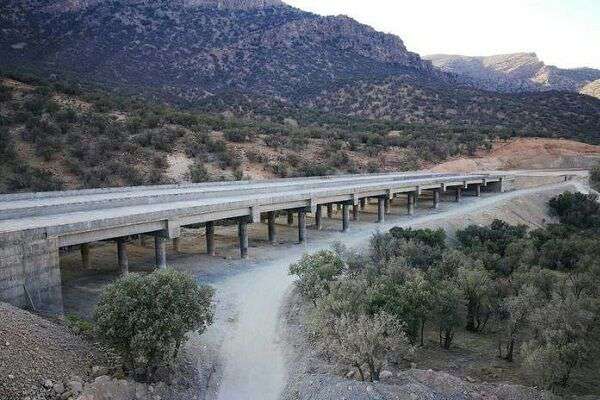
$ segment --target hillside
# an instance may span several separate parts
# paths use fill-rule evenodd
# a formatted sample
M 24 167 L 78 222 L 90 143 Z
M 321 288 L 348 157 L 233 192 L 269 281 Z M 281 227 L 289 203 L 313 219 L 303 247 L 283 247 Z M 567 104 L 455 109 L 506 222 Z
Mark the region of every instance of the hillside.
M 590 68 L 564 69 L 545 64 L 535 53 L 516 53 L 483 57 L 475 57 L 440 54 L 425 56 L 424 59 L 429 60 L 437 67 L 444 71 L 461 76 L 469 83 L 477 87 L 488 90 L 504 92 L 543 91 L 554 90 L 588 94 L 593 96 L 594 92 L 585 91 L 585 86 L 596 80 L 600 79 L 600 70 Z
M 369 120 L 309 112 L 296 111 L 274 117 L 237 118 L 230 113 L 184 112 L 173 108 L 62 83 L 52 83 L 33 77 L 0 77 L 0 192 L 5 192 L 152 184 L 171 182 L 246 179 L 333 174 L 344 172 L 364 172 L 412 170 L 488 146 L 496 138 L 509 136 L 510 132 L 458 127 L 434 128 L 426 125 L 408 124 L 379 120 Z

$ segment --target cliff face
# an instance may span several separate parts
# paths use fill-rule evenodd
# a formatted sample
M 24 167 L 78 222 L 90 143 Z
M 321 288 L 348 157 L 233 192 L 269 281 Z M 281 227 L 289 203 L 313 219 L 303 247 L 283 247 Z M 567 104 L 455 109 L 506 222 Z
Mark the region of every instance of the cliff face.
M 472 57 L 456 55 L 432 55 L 423 57 L 429 60 L 437 67 L 443 70 L 460 76 L 468 83 L 487 90 L 506 92 L 557 90 L 562 91 L 579 92 L 589 83 L 600 78 L 600 71 L 591 68 L 565 69 L 547 65 L 537 57 L 536 53 L 516 53 L 514 54 L 498 55 L 486 57 Z

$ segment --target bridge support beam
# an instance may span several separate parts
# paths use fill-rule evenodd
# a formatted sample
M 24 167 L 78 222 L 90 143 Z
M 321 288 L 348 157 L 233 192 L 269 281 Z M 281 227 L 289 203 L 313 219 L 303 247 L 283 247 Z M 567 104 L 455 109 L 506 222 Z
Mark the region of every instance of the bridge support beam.
M 175 238 L 173 239 L 172 240 L 172 247 L 175 253 L 180 251 L 180 240 L 179 238 Z
M 327 204 L 327 216 L 329 219 L 333 218 L 333 204 Z
M 249 245 L 247 225 L 247 221 L 244 217 L 238 220 L 238 234 L 240 250 L 240 254 L 242 259 L 248 259 L 248 249 Z
M 408 215 L 414 215 L 416 193 L 412 192 L 409 192 L 407 195 L 407 211 Z
M 90 247 L 89 243 L 84 243 L 80 245 L 80 249 L 82 261 L 82 267 L 87 270 L 91 269 L 90 252 Z
M 298 239 L 300 244 L 305 243 L 306 239 L 306 211 L 302 209 L 298 211 Z
M 385 209 L 385 214 L 389 214 L 390 212 L 390 204 L 391 202 L 389 198 L 387 197 L 383 200 L 385 201 L 384 205 Z
M 268 239 L 271 244 L 275 244 L 277 239 L 276 238 L 276 215 L 275 211 L 271 211 L 267 213 L 268 231 Z
M 352 213 L 353 219 L 353 221 L 359 221 L 359 206 L 357 205 L 353 205 Z
M 384 223 L 385 221 L 385 198 L 381 197 L 379 197 L 378 200 L 378 218 L 377 222 L 380 223 Z
M 118 262 L 121 274 L 122 276 L 129 274 L 129 268 L 127 248 L 127 242 L 126 238 L 119 238 L 116 240 L 117 244 L 117 250 Z
M 322 205 L 317 205 L 316 209 L 315 218 L 316 230 L 322 230 Z
M 366 207 L 366 203 L 367 199 L 366 198 L 362 198 L 358 201 L 360 201 L 360 209 L 364 211 Z
M 475 184 L 475 196 L 477 197 L 481 197 L 481 184 Z
M 210 256 L 214 256 L 216 252 L 215 251 L 215 226 L 213 221 L 208 221 L 210 222 L 207 222 L 205 227 L 206 235 L 206 244 L 207 254 Z
M 441 189 L 434 189 L 433 192 L 433 207 L 434 209 L 438 209 L 439 208 L 440 200 Z
M 287 223 L 289 226 L 293 225 L 294 221 L 293 211 L 288 211 L 287 214 Z
M 157 269 L 164 269 L 167 267 L 166 254 L 166 243 L 167 239 L 163 235 L 162 233 L 156 233 L 155 236 L 155 265 Z
M 349 228 L 349 221 L 350 217 L 349 212 L 349 205 L 344 203 L 343 205 L 342 203 L 342 230 L 343 232 L 347 232 Z

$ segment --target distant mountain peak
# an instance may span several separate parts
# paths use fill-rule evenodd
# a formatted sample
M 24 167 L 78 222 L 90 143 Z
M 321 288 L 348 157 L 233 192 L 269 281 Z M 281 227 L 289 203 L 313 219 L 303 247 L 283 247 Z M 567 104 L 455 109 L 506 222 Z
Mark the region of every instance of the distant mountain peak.
M 198 6 L 215 7 L 219 9 L 257 9 L 271 7 L 288 6 L 280 0 L 184 0 L 185 6 Z

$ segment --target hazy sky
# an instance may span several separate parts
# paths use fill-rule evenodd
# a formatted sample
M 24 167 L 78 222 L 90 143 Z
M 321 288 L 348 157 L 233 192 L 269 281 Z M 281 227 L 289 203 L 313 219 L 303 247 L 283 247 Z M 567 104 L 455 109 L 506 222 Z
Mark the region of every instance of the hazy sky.
M 284 0 L 287 4 L 323 15 L 348 15 L 381 31 L 397 34 L 403 39 L 408 49 L 423 55 L 437 53 L 472 55 L 487 55 L 518 52 L 536 52 L 545 63 L 566 67 L 589 67 L 600 68 L 600 0 L 306 0 Z

